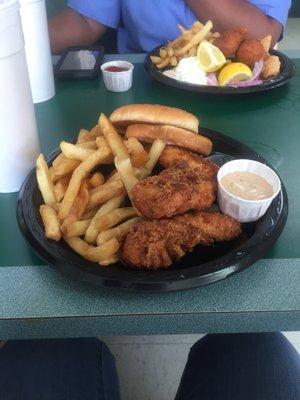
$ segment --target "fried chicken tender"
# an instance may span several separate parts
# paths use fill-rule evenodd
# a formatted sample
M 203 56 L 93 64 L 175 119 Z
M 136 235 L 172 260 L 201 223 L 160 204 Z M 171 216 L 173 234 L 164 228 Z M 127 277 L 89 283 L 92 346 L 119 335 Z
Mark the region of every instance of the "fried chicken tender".
M 257 40 L 245 40 L 240 46 L 237 52 L 236 56 L 238 61 L 247 65 L 251 68 L 253 67 L 256 61 L 264 60 L 267 56 L 267 54 L 261 42 Z
M 227 241 L 236 238 L 241 232 L 241 224 L 232 218 L 217 212 L 213 213 L 205 212 L 190 212 L 183 215 L 177 216 L 170 219 L 166 218 L 158 220 L 148 221 L 144 221 L 136 225 L 132 229 L 127 235 L 123 244 L 122 253 L 122 260 L 129 268 L 150 270 L 165 269 L 169 268 L 173 261 L 176 261 L 192 250 L 195 245 L 200 244 L 205 246 L 210 245 L 215 241 Z
M 213 42 L 214 45 L 219 48 L 226 58 L 231 58 L 235 57 L 237 51 L 240 45 L 245 38 L 246 33 L 247 29 L 245 28 L 241 28 L 237 30 L 224 31 L 220 36 L 216 38 Z
M 149 177 L 138 182 L 134 187 L 131 193 L 132 202 L 135 208 L 143 215 L 149 218 L 153 218 L 172 217 L 173 215 L 182 214 L 190 210 L 202 210 L 211 206 L 215 200 L 215 185 L 213 180 L 209 180 L 203 179 L 198 169 L 185 169 L 171 168 L 163 171 L 158 175 Z
M 161 155 L 159 159 L 160 164 L 165 168 L 177 168 L 182 169 L 189 168 L 193 169 L 195 168 L 199 168 L 199 172 L 202 178 L 207 179 L 214 179 L 219 168 L 216 164 L 207 159 L 192 152 L 176 146 L 166 146 Z

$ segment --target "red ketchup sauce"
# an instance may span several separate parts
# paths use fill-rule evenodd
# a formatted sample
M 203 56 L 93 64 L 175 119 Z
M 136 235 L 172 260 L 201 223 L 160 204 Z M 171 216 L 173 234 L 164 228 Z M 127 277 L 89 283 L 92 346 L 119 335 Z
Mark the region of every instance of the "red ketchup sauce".
M 112 72 L 119 72 L 128 71 L 129 69 L 130 68 L 122 67 L 114 66 L 110 66 L 104 69 L 107 71 Z

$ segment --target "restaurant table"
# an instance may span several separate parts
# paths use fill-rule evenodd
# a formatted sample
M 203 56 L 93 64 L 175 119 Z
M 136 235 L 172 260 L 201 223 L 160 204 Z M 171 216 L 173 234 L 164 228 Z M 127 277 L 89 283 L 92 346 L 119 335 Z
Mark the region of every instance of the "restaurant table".
M 296 75 L 290 83 L 275 90 L 254 95 L 233 96 L 229 97 L 206 95 L 180 91 L 150 80 L 143 66 L 144 55 L 112 55 L 106 59 L 122 58 L 135 63 L 132 89 L 125 93 L 111 93 L 106 90 L 101 78 L 93 81 L 61 81 L 56 83 L 57 94 L 52 100 L 36 105 L 36 114 L 42 150 L 46 155 L 56 148 L 62 140 L 71 140 L 77 135 L 80 128 L 90 128 L 96 124 L 100 111 L 108 114 L 119 106 L 130 103 L 157 103 L 183 108 L 198 115 L 201 126 L 217 130 L 250 146 L 270 162 L 282 178 L 289 196 L 289 214 L 286 226 L 278 241 L 263 258 L 247 269 L 226 279 L 210 285 L 183 291 L 155 294 L 144 294 L 90 286 L 62 275 L 53 268 L 48 266 L 34 254 L 19 231 L 15 213 L 17 194 L 0 194 L 1 247 L 0 266 L 0 339 L 17 338 L 66 337 L 84 336 L 193 333 L 269 331 L 300 330 L 300 157 L 300 59 L 294 59 L 296 66 Z

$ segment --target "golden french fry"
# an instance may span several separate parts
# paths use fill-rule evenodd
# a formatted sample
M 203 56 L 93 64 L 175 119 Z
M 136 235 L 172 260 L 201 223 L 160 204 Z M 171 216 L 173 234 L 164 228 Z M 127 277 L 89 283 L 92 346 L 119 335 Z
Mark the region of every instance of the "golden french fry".
M 166 49 L 162 48 L 160 48 L 159 52 L 159 56 L 164 59 L 167 58 L 167 53 Z
M 109 145 L 105 137 L 101 136 L 96 138 L 96 144 L 99 149 L 107 149 L 105 150 L 109 151 L 109 155 L 103 163 L 104 164 L 112 164 L 114 161 L 114 154 L 113 154 Z
M 95 140 L 90 140 L 92 141 L 83 142 L 75 145 L 77 146 L 85 148 L 92 149 L 96 150 L 98 147 Z
M 36 164 L 36 176 L 39 188 L 43 198 L 45 204 L 47 204 L 51 205 L 51 204 L 56 202 L 57 200 L 55 194 L 53 180 L 52 182 L 48 166 L 43 155 L 44 154 L 40 154 L 37 159 Z
M 83 161 L 95 152 L 93 151 L 96 151 L 91 149 L 78 146 L 64 141 L 60 143 L 60 147 L 62 151 L 62 152 L 67 158 L 77 160 Z
M 209 20 L 200 31 L 196 33 L 193 37 L 186 45 L 181 48 L 176 50 L 175 54 L 176 56 L 183 55 L 189 51 L 193 46 L 198 45 L 201 41 L 205 39 L 205 38 L 212 28 L 212 22 Z
M 58 166 L 62 161 L 66 159 L 66 158 L 63 153 L 61 153 L 52 161 L 52 165 L 54 168 Z
M 157 64 L 156 65 L 157 68 L 160 69 L 161 69 L 169 65 L 170 61 L 169 57 L 168 57 L 164 59 L 161 63 Z
M 197 55 L 197 51 L 198 47 L 197 45 L 189 49 L 188 54 L 189 56 L 193 57 Z
M 95 208 L 91 209 L 91 210 L 86 212 L 82 215 L 81 220 L 84 220 L 91 219 L 95 216 L 99 209 L 99 208 L 97 205 Z
M 65 158 L 55 167 L 53 167 L 51 175 L 52 181 L 56 181 L 61 178 L 71 173 L 80 165 L 80 161 L 71 159 Z
M 135 175 L 134 172 L 131 162 L 129 158 L 122 159 L 115 157 L 115 163 L 116 169 L 117 169 L 121 176 L 122 181 L 129 196 L 130 198 L 131 191 L 132 189 L 138 181 L 138 180 Z
M 82 162 L 80 164 L 74 171 L 68 187 L 64 197 L 61 203 L 59 213 L 59 217 L 62 221 L 67 217 L 79 191 L 82 180 L 88 175 L 90 171 L 94 169 L 97 165 L 101 164 L 108 157 L 110 152 L 105 149 L 100 149 L 95 151 L 92 155 Z
M 85 142 L 92 140 L 92 139 L 91 135 L 89 131 L 85 129 L 80 129 L 77 139 L 77 144 Z
M 137 215 L 137 214 L 136 210 L 132 207 L 125 207 L 121 208 L 118 208 L 104 215 L 100 216 L 97 220 L 96 225 L 98 233 L 113 227 L 123 221 L 127 219 Z
M 170 58 L 174 56 L 174 50 L 172 46 L 170 45 L 168 45 L 166 49 L 167 51 L 168 57 Z
M 65 234 L 63 237 L 64 239 L 72 249 L 86 259 L 90 261 L 97 262 L 107 259 L 111 257 L 118 251 L 119 247 L 119 243 L 116 238 L 112 238 L 103 245 L 94 247 L 90 245 L 83 240 L 76 236 L 72 237 L 67 237 Z
M 141 217 L 135 217 L 113 228 L 111 228 L 98 234 L 97 239 L 97 245 L 100 246 L 102 245 L 113 238 L 121 239 L 130 231 L 131 227 L 132 227 L 144 219 Z
M 116 157 L 123 158 L 127 158 L 128 156 L 128 152 L 124 143 L 121 137 L 116 130 L 112 124 L 109 120 L 104 114 L 100 114 L 99 123 L 102 129 L 104 136 L 108 143 L 109 147 L 110 147 L 112 152 Z
M 155 139 L 150 149 L 149 154 L 148 153 L 149 158 L 148 162 L 140 169 L 139 179 L 142 179 L 150 175 L 166 145 L 166 143 L 160 139 Z
M 67 217 L 64 221 L 61 227 L 62 232 L 65 234 L 68 226 L 69 225 L 75 221 L 79 220 L 83 214 L 89 201 L 89 194 L 88 190 L 87 179 L 83 179 L 77 196 L 75 200 L 72 205 Z
M 69 174 L 59 179 L 55 185 L 54 188 L 55 195 L 58 202 L 60 202 L 64 196 L 65 193 L 67 189 L 69 182 L 71 178 L 71 174 Z
M 269 51 L 271 46 L 272 36 L 270 35 L 265 36 L 263 39 L 260 40 L 260 41 L 263 46 L 263 47 L 267 54 Z
M 120 261 L 120 256 L 118 254 L 114 254 L 116 255 L 113 255 L 109 258 L 101 260 L 99 263 L 101 266 L 108 266 L 112 264 L 114 264 Z
M 190 31 L 190 32 L 195 33 L 199 32 L 202 28 L 203 30 L 204 25 L 199 21 L 195 21 L 193 25 L 191 26 Z
M 90 224 L 87 229 L 85 235 L 85 240 L 89 243 L 95 243 L 98 234 L 97 223 L 98 219 L 102 216 L 121 206 L 124 200 L 125 196 L 123 194 L 114 197 L 109 200 L 99 208 L 95 214 L 92 218 Z
M 181 35 L 177 37 L 177 38 L 170 42 L 170 46 L 171 44 L 174 49 L 176 49 L 177 48 L 185 42 L 184 37 Z
M 186 28 L 184 28 L 181 24 L 177 24 L 177 26 L 179 30 L 181 33 L 182 34 L 183 34 L 187 31 Z
M 58 219 L 57 214 L 53 207 L 50 206 L 50 205 L 44 204 L 40 206 L 39 210 L 43 223 L 45 231 L 45 236 L 50 239 L 57 241 L 59 241 L 61 237 L 60 224 Z
M 87 206 L 87 211 L 91 210 L 92 209 L 96 206 L 104 203 L 108 200 L 122 193 L 124 189 L 123 181 L 119 180 L 111 180 L 113 181 L 108 181 L 99 187 L 95 188 L 90 191 L 90 198 L 89 202 Z
M 90 132 L 91 136 L 95 139 L 98 137 L 102 136 L 103 134 L 101 127 L 98 123 L 97 125 L 96 125 L 92 128 Z
M 148 162 L 149 158 L 148 154 L 144 149 L 138 153 L 132 155 L 131 158 L 131 162 L 133 167 L 138 168 L 142 167 L 144 165 Z
M 139 140 L 133 137 L 130 137 L 124 142 L 129 154 L 132 155 L 137 154 L 144 150 L 144 148 L 142 144 L 141 144 Z
M 99 171 L 98 171 L 94 173 L 93 174 L 89 180 L 89 184 L 93 187 L 95 188 L 100 186 L 105 182 L 105 178 L 103 174 Z
M 178 62 L 177 58 L 175 57 L 177 56 L 172 56 L 170 59 L 170 65 L 173 67 L 177 66 Z
M 66 229 L 65 233 L 67 237 L 78 236 L 86 235 L 85 234 L 87 229 L 91 221 L 91 219 L 86 219 L 88 220 L 83 220 L 75 221 L 70 224 L 66 227 Z
M 153 64 L 157 64 L 163 61 L 164 60 L 160 57 L 154 56 L 151 55 L 150 58 Z

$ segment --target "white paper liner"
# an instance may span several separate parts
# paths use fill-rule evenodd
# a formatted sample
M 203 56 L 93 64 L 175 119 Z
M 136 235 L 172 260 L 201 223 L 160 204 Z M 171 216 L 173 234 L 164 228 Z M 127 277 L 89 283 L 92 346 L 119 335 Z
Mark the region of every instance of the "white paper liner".
M 281 188 L 280 180 L 276 173 L 270 168 L 264 164 L 251 160 L 242 159 L 231 161 L 223 165 L 220 169 L 217 176 L 218 182 L 218 201 L 221 211 L 241 222 L 249 222 L 257 220 L 263 216 L 271 204 L 273 199 L 277 196 Z M 236 172 L 246 172 L 244 171 L 254 173 L 267 180 L 268 183 L 272 185 L 273 189 L 273 194 L 270 198 L 262 200 L 246 200 L 238 198 L 227 191 L 223 186 L 221 182 L 222 179 L 225 175 Z
M 101 67 L 102 72 L 103 76 L 103 80 L 107 90 L 115 92 L 124 92 L 130 89 L 132 85 L 133 64 L 125 61 L 112 61 L 110 62 L 104 63 Z M 106 71 L 105 69 L 111 66 L 114 66 L 126 68 L 130 68 L 126 71 L 116 72 Z

